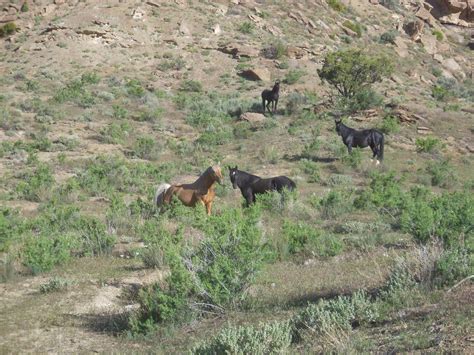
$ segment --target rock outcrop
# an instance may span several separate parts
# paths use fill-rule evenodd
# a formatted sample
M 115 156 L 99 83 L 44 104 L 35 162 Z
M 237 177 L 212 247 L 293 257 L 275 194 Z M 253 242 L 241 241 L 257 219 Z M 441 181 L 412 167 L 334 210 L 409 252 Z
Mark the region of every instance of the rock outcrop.
M 429 0 L 428 2 L 433 8 L 431 14 L 436 18 L 442 23 L 474 28 L 474 0 Z

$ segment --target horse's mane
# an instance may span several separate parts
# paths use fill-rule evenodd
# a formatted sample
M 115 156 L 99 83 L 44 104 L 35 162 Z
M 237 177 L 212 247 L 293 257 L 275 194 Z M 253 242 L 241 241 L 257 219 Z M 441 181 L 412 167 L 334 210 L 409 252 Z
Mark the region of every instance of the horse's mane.
M 261 177 L 256 175 L 251 174 L 247 172 L 240 170 L 236 170 L 240 173 L 247 176 L 248 177 L 257 178 L 261 179 Z

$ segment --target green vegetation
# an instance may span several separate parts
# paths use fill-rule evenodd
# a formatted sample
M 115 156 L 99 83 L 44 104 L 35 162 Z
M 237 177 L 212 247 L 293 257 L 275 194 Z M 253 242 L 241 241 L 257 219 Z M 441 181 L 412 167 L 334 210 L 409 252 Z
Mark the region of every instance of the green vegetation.
M 398 31 L 394 30 L 389 30 L 391 31 L 384 32 L 380 37 L 380 42 L 386 44 L 395 44 L 395 40 L 398 35 Z
M 290 69 L 286 75 L 285 76 L 283 80 L 284 83 L 290 85 L 294 84 L 299 81 L 301 77 L 302 77 L 306 74 L 304 70 L 298 69 Z
M 255 26 L 252 22 L 248 21 L 244 21 L 246 22 L 241 23 L 238 29 L 241 33 L 247 34 L 251 34 L 255 30 Z
M 343 26 L 351 30 L 358 35 L 357 36 L 357 37 L 361 37 L 363 29 L 361 25 L 359 23 L 348 21 L 350 20 L 346 20 L 345 22 L 344 20 Z
M 347 8 L 338 0 L 328 0 L 327 4 L 328 2 L 329 7 L 338 12 L 346 12 L 347 10 Z
M 425 138 L 417 138 L 415 143 L 417 148 L 418 153 L 419 152 L 425 152 L 429 153 L 434 152 L 441 148 L 443 146 L 441 142 L 438 138 L 429 136 Z
M 436 38 L 438 41 L 442 41 L 444 38 L 443 32 L 442 32 L 439 30 L 433 30 L 432 33 Z
M 14 22 L 10 22 L 8 23 L 7 23 L 2 26 L 0 26 L 0 38 L 8 36 L 16 32 L 17 31 L 17 27 L 15 23 Z
M 48 282 L 41 285 L 40 286 L 40 292 L 42 293 L 46 293 L 62 291 L 66 289 L 73 284 L 73 282 L 67 279 L 62 278 L 58 277 L 52 277 Z
M 321 78 L 335 87 L 339 94 L 347 98 L 352 98 L 359 92 L 369 88 L 373 84 L 380 81 L 387 76 L 393 71 L 393 65 L 389 59 L 382 55 L 369 55 L 358 49 L 349 49 L 330 53 L 325 57 L 322 69 L 318 70 L 318 73 Z
M 262 324 L 257 327 L 252 326 L 230 327 L 224 329 L 212 339 L 208 341 L 198 345 L 191 350 L 192 354 L 200 355 L 215 354 L 272 354 L 281 353 L 287 351 L 291 344 L 291 328 L 289 322 L 273 322 L 275 323 Z

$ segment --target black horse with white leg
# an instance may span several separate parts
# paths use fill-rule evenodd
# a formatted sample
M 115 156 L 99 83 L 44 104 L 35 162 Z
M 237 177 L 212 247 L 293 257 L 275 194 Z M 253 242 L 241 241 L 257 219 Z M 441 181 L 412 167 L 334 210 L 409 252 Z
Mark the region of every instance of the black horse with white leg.
M 377 166 L 383 160 L 384 150 L 384 137 L 383 133 L 379 131 L 374 129 L 356 130 L 347 126 L 343 124 L 340 119 L 335 121 L 336 127 L 336 131 L 342 138 L 343 142 L 347 147 L 350 154 L 353 147 L 365 148 L 369 145 L 373 153 L 373 158 L 377 158 L 376 162 Z

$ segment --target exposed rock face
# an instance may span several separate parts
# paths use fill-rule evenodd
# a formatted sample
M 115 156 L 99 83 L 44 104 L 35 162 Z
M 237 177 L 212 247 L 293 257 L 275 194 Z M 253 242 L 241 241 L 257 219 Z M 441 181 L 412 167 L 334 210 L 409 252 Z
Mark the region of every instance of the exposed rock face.
M 448 24 L 452 24 L 461 26 L 466 27 L 474 27 L 474 0 L 428 0 L 427 2 L 433 6 L 432 15 L 437 18 L 440 22 Z
M 251 69 L 243 71 L 238 75 L 240 75 L 250 80 L 270 81 L 271 76 L 269 70 L 265 68 L 254 68 L 256 69 Z

